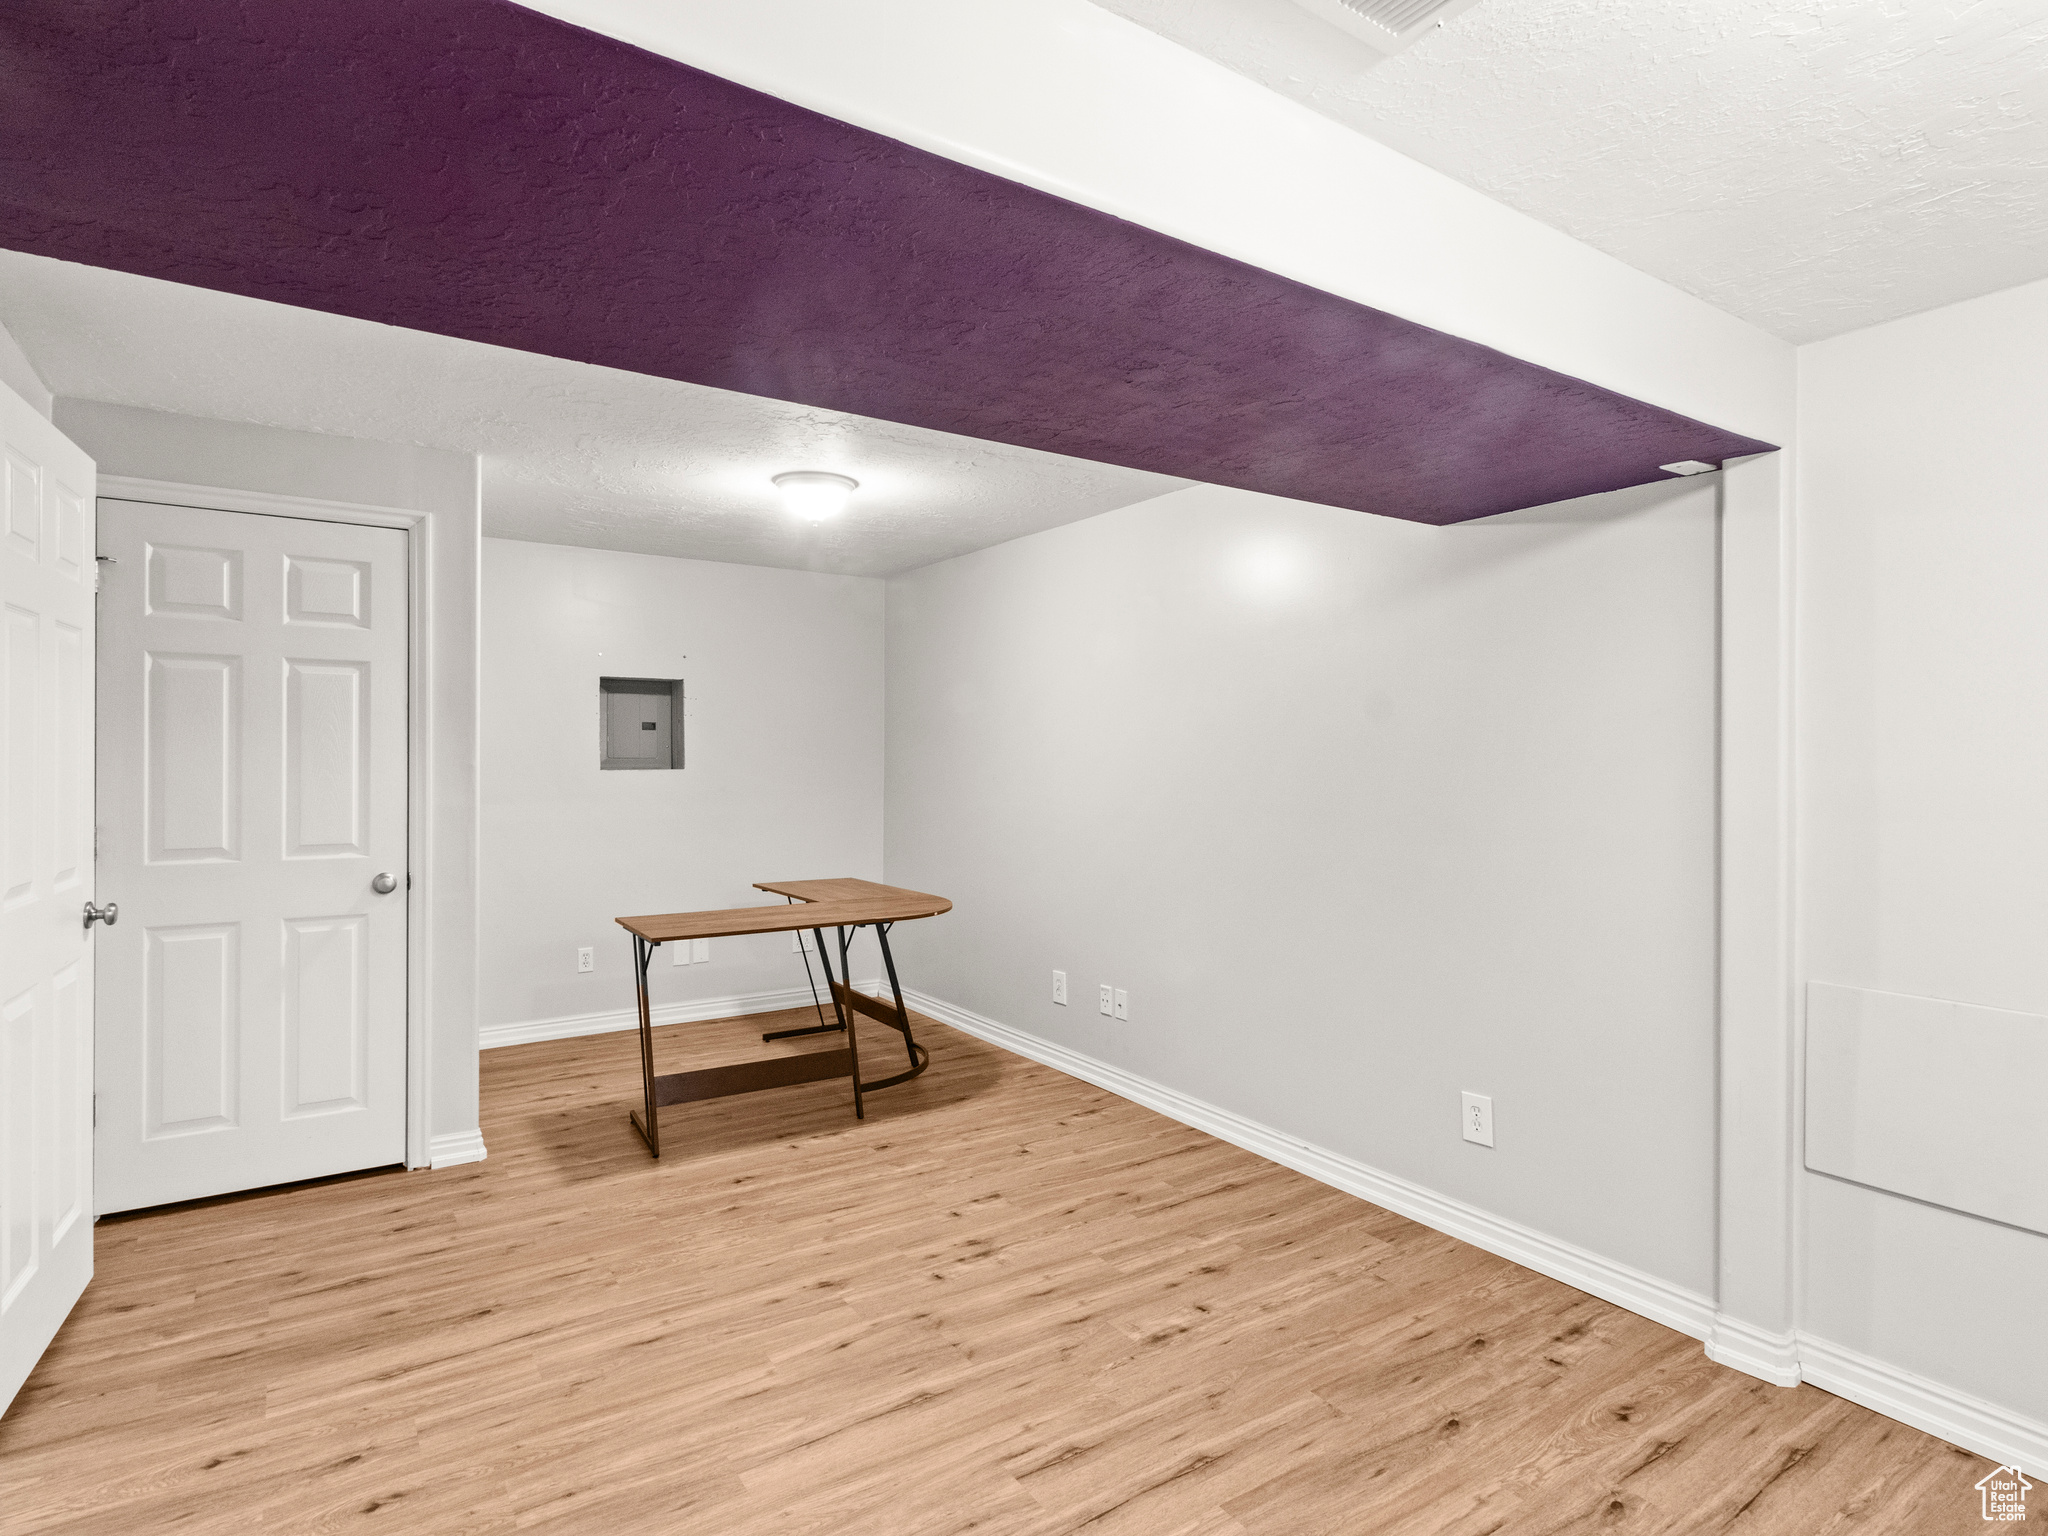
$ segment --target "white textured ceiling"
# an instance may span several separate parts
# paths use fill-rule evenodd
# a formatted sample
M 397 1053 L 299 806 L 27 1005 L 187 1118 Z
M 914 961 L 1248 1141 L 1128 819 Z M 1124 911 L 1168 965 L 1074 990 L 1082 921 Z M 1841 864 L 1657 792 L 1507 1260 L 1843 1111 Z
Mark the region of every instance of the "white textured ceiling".
M 859 575 L 889 575 L 1182 488 L 1184 480 L 381 325 L 0 250 L 0 318 L 56 395 L 310 431 L 476 452 L 483 457 L 485 534 L 535 541 Z M 862 482 L 846 514 L 823 526 L 793 522 L 779 506 L 768 477 L 788 469 L 836 470 Z
M 1390 60 L 1286 0 L 1100 0 L 1096 2 L 1716 305 L 1793 341 L 1816 339 L 2048 276 L 2048 4 L 2041 0 L 1484 0 Z

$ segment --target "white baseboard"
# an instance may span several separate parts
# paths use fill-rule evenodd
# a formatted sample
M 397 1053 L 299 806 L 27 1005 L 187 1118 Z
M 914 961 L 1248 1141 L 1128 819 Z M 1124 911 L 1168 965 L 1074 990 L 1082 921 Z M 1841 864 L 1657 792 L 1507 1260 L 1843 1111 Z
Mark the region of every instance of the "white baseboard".
M 1716 1308 L 1710 1298 L 1312 1144 L 1078 1052 L 1023 1033 L 929 995 L 905 989 L 910 1006 L 964 1032 L 1098 1086 L 1315 1179 L 1699 1339 L 1705 1339 L 1713 1326 Z
M 1999 1406 L 1810 1334 L 1798 1334 L 1798 1347 L 1803 1377 L 1813 1385 L 2037 1478 L 2048 1479 L 2048 1423 L 2028 1419 Z
M 429 1168 L 436 1170 L 486 1160 L 487 1153 L 480 1128 L 432 1136 L 429 1141 Z
M 1773 1334 L 1725 1313 L 1718 1313 L 1705 1342 L 1707 1355 L 1713 1360 L 1781 1387 L 1797 1386 L 1802 1378 L 1798 1338 L 1792 1333 Z
M 1078 1052 L 1018 1031 L 927 994 L 905 991 L 910 1006 L 964 1032 L 1088 1082 L 1330 1185 L 1704 1341 L 1709 1358 L 1781 1386 L 1804 1381 L 2035 1477 L 2048 1478 L 2048 1425 L 1808 1334 L 1776 1335 L 1716 1312 L 1712 1299 L 1312 1144 Z
M 630 1008 L 610 1011 L 487 1025 L 479 1030 L 480 1047 L 484 1049 L 637 1029 L 637 1013 Z M 711 1020 L 813 1006 L 813 995 L 807 987 L 666 1004 L 652 1009 L 650 1015 L 654 1025 Z M 871 993 L 880 989 L 878 980 L 856 981 L 854 989 Z

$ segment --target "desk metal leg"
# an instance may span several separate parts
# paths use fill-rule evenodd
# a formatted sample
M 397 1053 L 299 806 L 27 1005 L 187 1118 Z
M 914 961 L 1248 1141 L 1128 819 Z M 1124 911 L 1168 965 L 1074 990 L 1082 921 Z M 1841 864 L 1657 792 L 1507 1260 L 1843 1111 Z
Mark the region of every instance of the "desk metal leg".
M 805 1037 L 823 1033 L 842 1031 L 843 1026 L 836 1024 L 825 1024 L 779 1031 L 765 1032 L 761 1035 L 762 1042 L 766 1043 L 791 1038 Z
M 878 940 L 906 1045 L 906 1050 L 913 1073 L 923 1070 L 918 1058 L 920 1049 L 913 1040 L 909 1026 L 909 1014 L 905 1005 L 888 941 L 889 924 L 876 924 Z
M 837 1024 L 831 1027 L 845 1031 L 847 1038 L 847 1052 L 853 1086 L 856 1119 L 865 1119 L 858 1061 L 858 1044 L 851 1011 L 841 1003 L 841 985 L 835 980 L 829 953 L 822 929 L 813 929 L 819 962 L 826 978 L 828 991 L 832 993 Z M 846 945 L 845 930 L 839 930 L 842 974 L 846 965 Z
M 629 1117 L 642 1135 L 654 1157 L 660 1158 L 658 1111 L 653 1058 L 648 980 L 648 971 L 653 950 L 658 947 L 634 934 L 633 940 L 644 1091 L 644 1118 L 629 1111 Z
M 853 990 L 848 982 L 830 981 L 836 1002 L 851 1025 L 854 1014 L 864 1014 L 897 1030 L 904 1038 L 909 1059 L 909 1069 L 881 1079 L 857 1082 L 857 1091 L 862 1094 L 903 1083 L 920 1075 L 929 1065 L 928 1051 L 915 1042 L 887 940 L 886 925 L 875 924 L 894 998 L 894 1005 Z M 849 1042 L 855 1032 L 849 1027 Z M 847 971 L 842 957 L 842 973 Z
M 844 1023 L 851 1062 L 851 1075 L 856 1119 L 864 1120 L 864 1086 L 861 1080 L 858 1056 L 857 1032 L 853 1012 L 841 1006 L 839 995 L 840 988 L 834 987 L 835 1009 Z M 849 952 L 850 940 L 847 928 L 839 927 L 837 933 L 840 961 L 840 976 L 847 992 L 851 991 Z M 828 987 L 830 982 L 828 966 Z M 858 933 L 857 925 L 853 932 Z
M 818 1025 L 764 1033 L 761 1037 L 764 1043 L 828 1032 L 843 1032 L 846 1027 L 844 1023 L 829 1023 L 825 1021 L 810 965 L 809 954 L 799 946 L 814 1002 L 820 1021 Z M 788 898 L 792 905 L 794 899 Z
M 850 1014 L 842 1007 L 834 986 L 834 978 L 826 942 L 821 929 L 812 929 L 820 965 L 825 974 L 828 992 L 833 992 L 836 1023 L 834 1028 L 847 1029 L 851 1023 Z

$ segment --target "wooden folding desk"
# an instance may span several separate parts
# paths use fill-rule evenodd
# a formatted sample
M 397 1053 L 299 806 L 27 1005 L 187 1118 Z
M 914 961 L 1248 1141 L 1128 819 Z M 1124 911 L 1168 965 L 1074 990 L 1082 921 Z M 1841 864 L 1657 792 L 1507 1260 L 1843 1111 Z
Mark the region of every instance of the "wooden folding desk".
M 616 918 L 633 938 L 645 1110 L 628 1112 L 656 1159 L 660 1156 L 658 1110 L 664 1106 L 841 1077 L 852 1079 L 855 1117 L 864 1118 L 863 1094 L 910 1080 L 926 1070 L 929 1054 L 914 1040 L 887 937 L 893 923 L 944 914 L 953 905 L 944 898 L 858 879 L 756 883 L 756 889 L 788 897 L 789 905 Z M 827 1032 L 844 1032 L 846 1047 L 655 1076 L 647 972 L 653 951 L 665 942 L 806 930 L 812 930 L 830 989 L 836 1023 L 764 1034 L 763 1041 Z M 908 1070 L 878 1080 L 861 1080 L 853 1014 L 866 1014 L 902 1034 L 909 1062 Z M 894 1000 L 893 1006 L 851 989 L 847 955 L 852 937 L 863 926 L 875 929 Z M 840 964 L 835 977 L 827 952 L 824 929 L 837 931 Z

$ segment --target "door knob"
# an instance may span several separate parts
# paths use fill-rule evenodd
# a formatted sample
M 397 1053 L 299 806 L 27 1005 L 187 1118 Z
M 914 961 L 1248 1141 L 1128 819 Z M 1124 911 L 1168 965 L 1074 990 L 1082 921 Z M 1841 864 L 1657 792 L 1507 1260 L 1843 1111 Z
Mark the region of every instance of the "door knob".
M 371 883 L 373 891 L 380 895 L 392 893 L 397 887 L 397 879 L 391 873 L 379 873 L 373 879 Z
M 89 901 L 83 907 L 83 925 L 88 931 L 95 921 L 103 922 L 110 927 L 116 924 L 118 917 L 118 903 L 110 902 L 100 908 Z

